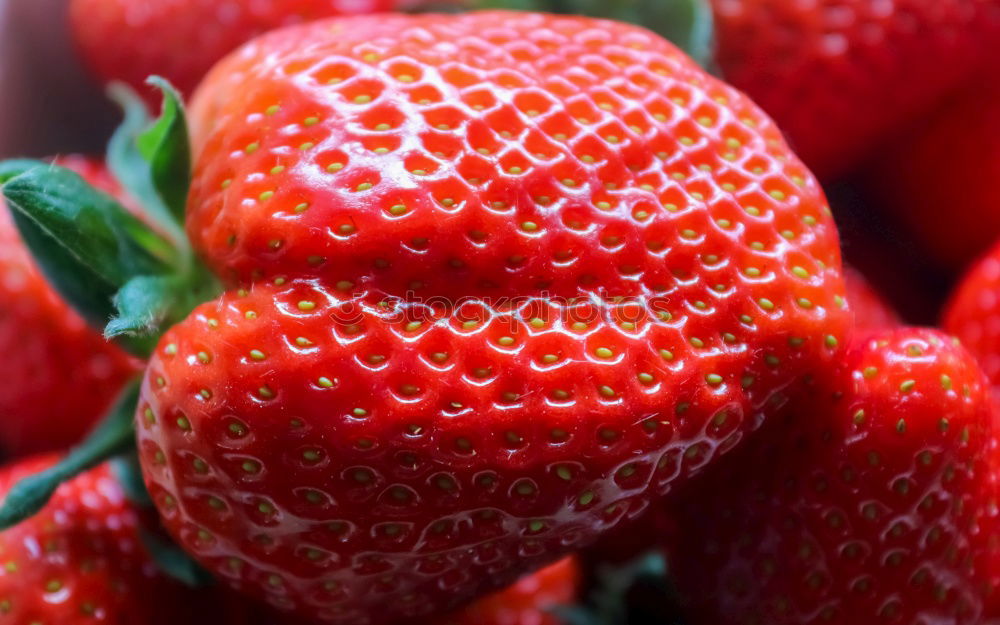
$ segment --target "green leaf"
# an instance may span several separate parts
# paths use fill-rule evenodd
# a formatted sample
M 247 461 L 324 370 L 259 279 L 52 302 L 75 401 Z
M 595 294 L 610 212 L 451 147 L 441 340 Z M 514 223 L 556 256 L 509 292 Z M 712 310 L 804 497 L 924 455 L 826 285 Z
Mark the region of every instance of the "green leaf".
M 140 533 L 143 544 L 158 567 L 169 576 L 191 587 L 199 587 L 209 585 L 214 581 L 211 575 L 175 544 L 149 531 L 143 530 Z
M 107 415 L 79 446 L 70 451 L 59 463 L 41 472 L 23 479 L 12 487 L 0 507 L 0 529 L 7 529 L 34 515 L 45 506 L 59 485 L 113 457 L 134 448 L 134 435 L 133 422 L 139 395 L 139 380 L 135 380 L 128 385 Z
M 180 95 L 170 83 L 162 77 L 153 76 L 146 82 L 160 89 L 163 94 L 163 102 L 161 114 L 157 121 L 137 138 L 137 145 L 140 152 L 150 165 L 153 184 L 164 203 L 178 223 L 183 223 L 186 203 L 191 180 L 191 155 L 186 116 Z
M 139 137 L 151 122 L 145 102 L 131 87 L 123 83 L 112 83 L 108 88 L 108 95 L 123 109 L 123 119 L 108 143 L 106 160 L 109 168 L 123 188 L 142 206 L 147 217 L 175 242 L 184 236 L 183 230 L 160 196 L 153 182 L 150 164 L 139 150 L 137 142 Z
M 42 166 L 47 166 L 44 162 L 32 159 L 11 159 L 0 162 L 0 185 L 32 168 Z
M 121 486 L 126 496 L 136 507 L 149 508 L 153 507 L 153 502 L 145 486 L 139 462 L 137 450 L 133 448 L 127 452 L 110 460 L 113 473 Z
M 3 194 L 25 242 L 48 279 L 87 320 L 98 328 L 103 327 L 113 313 L 112 296 L 134 275 L 165 273 L 171 268 L 170 259 L 164 257 L 174 253 L 169 245 L 130 214 L 112 197 L 95 189 L 76 173 L 56 165 L 43 165 L 30 169 L 8 180 L 3 186 Z
M 105 337 L 110 338 L 125 335 L 149 336 L 155 334 L 163 321 L 167 318 L 175 303 L 180 284 L 178 279 L 170 276 L 138 276 L 128 281 L 114 296 L 113 301 L 117 313 L 105 327 L 104 331 Z

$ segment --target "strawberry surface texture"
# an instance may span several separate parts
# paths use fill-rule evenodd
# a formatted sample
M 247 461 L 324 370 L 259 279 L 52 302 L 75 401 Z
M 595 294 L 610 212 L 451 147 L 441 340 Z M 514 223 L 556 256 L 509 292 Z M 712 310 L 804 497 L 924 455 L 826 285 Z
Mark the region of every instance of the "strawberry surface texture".
M 996 455 L 998 424 L 987 380 L 971 355 L 952 338 L 936 330 L 904 328 L 881 331 L 854 339 L 835 375 L 825 380 L 818 378 L 813 394 L 791 409 L 759 446 L 748 446 L 725 458 L 712 475 L 675 502 L 670 552 L 677 584 L 689 606 L 694 624 L 839 623 L 977 624 L 994 622 L 998 615 L 998 549 Z
M 78 441 L 108 407 L 128 376 L 138 371 L 135 362 L 116 346 L 109 343 L 66 303 L 50 285 L 25 246 L 7 208 L 0 198 L 0 350 L 9 355 L 0 366 L 0 448 L 11 457 L 64 448 Z M 121 190 L 102 165 L 86 157 L 70 156 L 58 159 L 58 163 L 75 171 L 102 190 L 115 195 Z
M 164 335 L 149 362 L 137 415 L 138 444 L 147 485 L 165 523 L 184 548 L 227 584 L 300 616 L 329 623 L 385 623 L 445 613 L 593 541 L 741 442 L 806 375 L 837 358 L 848 323 L 836 230 L 821 190 L 767 117 L 746 97 L 703 72 L 672 45 L 643 29 L 607 21 L 526 13 L 486 12 L 460 15 L 387 15 L 326 20 L 273 32 L 246 45 L 211 70 L 191 106 L 196 163 L 187 209 L 187 231 L 196 249 L 229 287 Z
M 1000 390 L 1000 243 L 972 266 L 960 281 L 945 308 L 942 321 L 943 327 L 956 335 L 977 358 L 995 388 Z
M 897 0 L 890 2 L 860 0 L 711 0 L 715 16 L 718 65 L 727 81 L 746 92 L 776 120 L 801 158 L 823 178 L 840 175 L 860 166 L 879 144 L 894 140 L 896 133 L 920 132 L 920 116 L 929 112 L 952 90 L 968 82 L 982 86 L 985 72 L 999 60 L 994 41 L 1000 30 L 1000 3 L 996 0 Z
M 212 602 L 170 580 L 158 570 L 143 547 L 140 537 L 140 515 L 129 501 L 108 465 L 102 465 L 61 485 L 46 507 L 36 516 L 0 534 L 0 623 L 12 625 L 139 625 L 167 625 L 204 618 L 206 623 L 222 622 Z M 57 457 L 42 455 L 0 469 L 0 496 L 5 496 L 14 483 L 53 465 Z

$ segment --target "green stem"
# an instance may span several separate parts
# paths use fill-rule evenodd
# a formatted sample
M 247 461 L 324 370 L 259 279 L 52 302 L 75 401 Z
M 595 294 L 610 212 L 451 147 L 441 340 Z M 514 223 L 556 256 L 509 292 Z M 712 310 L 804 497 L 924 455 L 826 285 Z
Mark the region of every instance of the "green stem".
M 138 401 L 140 382 L 137 378 L 127 386 L 107 415 L 79 446 L 70 451 L 59 463 L 41 472 L 23 479 L 12 487 L 0 507 L 0 529 L 7 529 L 34 515 L 43 508 L 61 484 L 115 456 L 126 452 L 134 446 L 133 419 Z

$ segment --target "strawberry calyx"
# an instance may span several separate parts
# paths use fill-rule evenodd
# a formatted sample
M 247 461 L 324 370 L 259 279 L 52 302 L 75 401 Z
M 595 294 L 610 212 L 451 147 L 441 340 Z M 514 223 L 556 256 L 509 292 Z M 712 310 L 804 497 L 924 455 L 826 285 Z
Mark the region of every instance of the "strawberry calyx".
M 542 11 L 551 13 L 584 15 L 612 19 L 636 24 L 654 31 L 670 41 L 703 67 L 711 68 L 714 44 L 714 32 L 712 11 L 707 0 L 473 0 L 473 5 L 477 8 Z
M 142 218 L 133 215 L 120 201 L 97 189 L 68 168 L 32 159 L 14 159 L 0 162 L 0 188 L 22 238 L 50 283 L 89 324 L 136 356 L 146 359 L 167 327 L 184 318 L 197 305 L 215 296 L 219 290 L 216 280 L 196 257 L 183 229 L 184 207 L 190 180 L 191 159 L 186 117 L 179 94 L 165 80 L 154 77 L 148 81 L 163 92 L 162 113 L 152 122 L 142 100 L 128 86 L 114 85 L 108 92 L 123 108 L 124 120 L 108 144 L 108 166 L 131 198 L 141 206 Z M 0 506 L 0 529 L 6 529 L 36 514 L 48 502 L 60 484 L 108 460 L 115 459 L 117 474 L 135 505 L 151 506 L 135 460 L 134 422 L 141 376 L 130 382 L 97 427 L 58 463 L 15 484 Z M 143 536 L 148 551 L 167 573 L 192 585 L 202 582 L 206 575 L 176 547 L 159 536 Z

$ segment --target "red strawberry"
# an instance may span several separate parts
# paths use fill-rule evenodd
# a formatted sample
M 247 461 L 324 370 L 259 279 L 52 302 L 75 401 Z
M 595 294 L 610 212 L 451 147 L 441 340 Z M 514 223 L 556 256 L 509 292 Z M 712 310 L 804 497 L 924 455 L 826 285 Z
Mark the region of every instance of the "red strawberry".
M 7 454 L 20 455 L 63 448 L 77 442 L 109 405 L 128 376 L 136 371 L 135 363 L 121 350 L 108 342 L 65 303 L 44 278 L 25 248 L 6 208 L 0 198 L 0 352 L 7 354 L 0 367 L 0 445 Z M 119 193 L 119 188 L 101 164 L 81 157 L 64 157 L 58 161 L 109 193 Z
M 442 613 L 591 542 L 759 427 L 769 400 L 833 358 L 847 322 L 836 232 L 818 184 L 782 143 L 779 132 L 747 98 L 704 73 L 671 45 L 642 29 L 610 22 L 524 13 L 485 12 L 455 16 L 384 16 L 325 21 L 271 33 L 226 58 L 204 82 L 193 104 L 197 163 L 187 210 L 187 231 L 208 264 L 228 279 L 232 289 L 166 333 L 151 359 L 138 412 L 140 451 L 148 486 L 169 529 L 187 550 L 229 584 L 303 616 L 333 622 L 374 623 Z
M 1000 184 L 1000 150 L 995 149 L 1000 141 L 1000 73 L 955 96 L 932 117 L 927 120 L 920 131 L 893 145 L 891 150 L 879 160 L 880 166 L 873 173 L 876 187 L 901 221 L 908 226 L 920 245 L 938 262 L 950 269 L 960 269 L 987 250 L 1000 235 Z
M 847 292 L 847 299 L 854 314 L 856 328 L 863 330 L 888 329 L 900 325 L 900 319 L 895 311 L 867 280 L 863 274 L 849 266 L 845 266 L 844 275 Z
M 162 75 L 184 92 L 189 94 L 212 65 L 239 45 L 266 31 L 291 24 L 333 16 L 407 10 L 421 4 L 425 0 L 268 0 L 261 2 L 242 0 L 220 4 L 219 0 L 71 0 L 69 7 L 73 33 L 83 57 L 102 82 L 123 81 L 145 91 L 145 81 L 151 75 Z
M 822 177 L 837 175 L 857 166 L 876 144 L 888 138 L 931 109 L 950 90 L 976 76 L 981 67 L 997 62 L 995 41 L 1000 31 L 1000 4 L 995 0 L 895 0 L 887 3 L 868 0 L 714 0 L 718 63 L 727 80 L 753 97 L 779 124 L 802 159 Z M 923 192 L 928 179 L 919 180 Z
M 995 388 L 1000 394 L 1000 241 L 962 278 L 945 309 L 942 322 L 943 327 L 960 339 L 968 350 L 975 355 Z
M 78 625 L 108 624 L 123 625 L 174 625 L 197 617 L 210 618 L 211 602 L 198 600 L 194 594 L 159 574 L 140 542 L 138 517 L 106 464 L 61 485 L 50 502 L 40 514 L 0 534 L 0 623 L 15 625 L 39 624 Z M 0 470 L 0 496 L 4 496 L 14 483 L 53 464 L 54 457 L 30 459 Z
M 777 422 L 765 444 L 741 449 L 675 504 L 677 531 L 671 547 L 675 579 L 691 605 L 693 622 L 717 625 L 761 623 L 837 623 L 977 624 L 1000 614 L 984 608 L 989 596 L 1000 597 L 1000 579 L 989 556 L 1000 534 L 996 521 L 997 486 L 987 459 L 1000 431 L 986 379 L 969 353 L 938 331 L 907 328 L 881 332 L 853 343 L 833 379 L 819 381 L 816 394 L 791 412 L 787 423 Z

